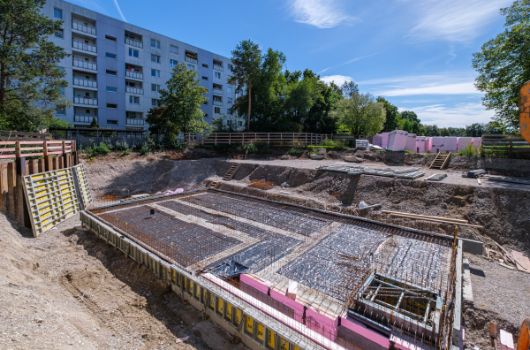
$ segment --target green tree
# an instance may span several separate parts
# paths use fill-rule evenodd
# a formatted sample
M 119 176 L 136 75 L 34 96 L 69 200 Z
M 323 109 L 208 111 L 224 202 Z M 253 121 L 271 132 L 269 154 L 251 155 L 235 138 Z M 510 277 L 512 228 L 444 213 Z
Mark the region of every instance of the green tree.
M 423 134 L 426 136 L 440 136 L 440 131 L 437 125 L 423 125 Z
M 385 111 L 383 105 L 373 100 L 370 95 L 366 94 L 353 93 L 350 98 L 345 98 L 339 101 L 335 110 L 333 113 L 336 117 L 338 121 L 338 130 L 342 132 L 347 132 L 357 137 L 369 137 L 379 132 L 383 129 L 385 121 Z
M 397 122 L 399 129 L 412 133 L 418 134 L 422 131 L 421 122 L 416 113 L 412 111 L 404 111 L 400 113 Z
M 385 124 L 383 130 L 384 131 L 391 131 L 395 130 L 398 126 L 398 120 L 400 116 L 400 114 L 397 107 L 389 102 L 389 101 L 382 97 L 378 97 L 376 101 L 382 104 L 385 109 L 386 117 Z
M 465 127 L 465 136 L 472 137 L 481 137 L 485 130 L 485 125 L 483 124 L 478 123 L 474 123 Z
M 253 98 L 252 94 L 254 86 L 259 77 L 259 74 L 261 62 L 261 51 L 258 45 L 250 40 L 245 40 L 240 42 L 232 53 L 232 76 L 229 83 L 236 85 L 236 91 L 241 94 L 246 88 L 246 96 L 240 97 L 240 101 L 242 99 L 246 100 L 247 106 L 247 129 L 249 129 L 252 116 L 252 102 Z
M 489 109 L 494 109 L 496 113 L 496 120 L 504 124 L 512 130 L 517 130 L 519 126 L 518 105 L 519 91 L 522 85 L 530 79 L 530 0 L 517 0 L 510 7 L 502 9 L 501 13 L 505 16 L 505 30 L 494 38 L 483 44 L 480 52 L 474 54 L 473 65 L 479 74 L 476 80 L 476 85 L 478 89 L 485 92 L 483 103 Z
M 67 84 L 63 79 L 64 73 L 57 67 L 57 63 L 65 56 L 64 50 L 49 41 L 49 36 L 60 30 L 62 23 L 45 17 L 40 12 L 46 0 L 0 0 L 0 128 L 32 131 L 36 131 L 46 127 L 53 121 L 53 112 L 56 107 L 66 104 L 62 98 L 61 91 Z
M 202 104 L 206 101 L 205 95 L 206 89 L 200 86 L 195 71 L 188 70 L 184 64 L 180 63 L 173 70 L 171 78 L 167 82 L 167 88 L 160 91 L 160 107 L 153 108 L 148 114 L 147 121 L 150 125 L 150 131 L 155 134 L 163 134 L 166 144 L 174 144 L 176 137 L 179 132 L 201 132 L 208 128 L 208 124 L 204 120 L 204 114 L 201 108 Z
M 486 124 L 484 132 L 485 135 L 499 135 L 506 134 L 507 132 L 505 124 L 496 120 L 494 120 Z

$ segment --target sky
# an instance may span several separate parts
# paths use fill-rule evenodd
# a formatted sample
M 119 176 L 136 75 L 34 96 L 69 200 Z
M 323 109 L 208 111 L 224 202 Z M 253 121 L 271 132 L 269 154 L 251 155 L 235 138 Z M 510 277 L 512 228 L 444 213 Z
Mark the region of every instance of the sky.
M 339 84 L 352 79 L 358 84 L 361 92 L 384 97 L 403 110 L 414 110 L 425 124 L 436 124 L 441 127 L 463 127 L 470 124 L 488 122 L 494 113 L 484 108 L 481 103 L 483 94 L 474 87 L 476 73 L 472 67 L 472 54 L 479 51 L 482 44 L 503 30 L 504 19 L 499 10 L 510 5 L 512 0 L 224 0 L 70 0 L 71 2 L 228 57 L 239 41 L 248 38 L 258 43 L 263 49 L 272 48 L 283 52 L 287 57 L 286 68 L 290 70 L 312 69 L 326 82 L 334 81 Z

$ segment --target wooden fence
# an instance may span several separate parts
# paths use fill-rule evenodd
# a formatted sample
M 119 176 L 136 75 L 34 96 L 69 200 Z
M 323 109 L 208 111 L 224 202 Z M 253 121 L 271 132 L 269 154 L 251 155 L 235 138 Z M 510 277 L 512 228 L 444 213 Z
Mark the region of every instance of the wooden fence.
M 264 144 L 276 146 L 299 146 L 316 145 L 320 144 L 327 139 L 337 139 L 343 141 L 355 140 L 352 136 L 346 135 L 319 134 L 315 133 L 278 132 L 238 132 L 234 133 L 217 132 L 206 135 L 200 135 L 188 133 L 184 135 L 184 143 L 189 144 L 214 145 L 249 144 Z
M 52 138 L 51 134 L 47 133 L 25 132 L 0 130 L 0 140 L 5 141 L 23 140 L 34 139 L 39 139 L 43 140 L 52 139 Z
M 501 135 L 482 136 L 482 142 L 483 156 L 488 157 L 510 158 L 519 159 L 530 159 L 530 145 L 527 141 L 520 137 L 507 136 Z

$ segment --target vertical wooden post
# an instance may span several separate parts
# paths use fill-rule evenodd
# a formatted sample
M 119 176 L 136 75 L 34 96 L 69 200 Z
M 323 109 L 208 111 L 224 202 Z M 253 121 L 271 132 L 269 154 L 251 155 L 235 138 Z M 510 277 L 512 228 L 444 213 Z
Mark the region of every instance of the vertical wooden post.
M 17 171 L 16 178 L 16 210 L 15 208 L 17 222 L 21 225 L 25 225 L 25 197 L 23 189 L 23 177 L 28 174 L 28 164 L 25 157 L 21 157 L 16 159 L 16 173 Z
M 0 211 L 5 211 L 5 207 L 6 203 L 4 194 L 5 194 L 7 187 L 7 176 L 4 176 L 6 168 L 5 164 L 0 163 Z
M 16 185 L 16 166 L 15 162 L 9 162 L 7 165 L 7 212 L 10 217 L 15 218 L 15 207 Z
M 43 158 L 39 158 L 38 161 L 38 172 L 45 172 L 46 170 L 45 163 L 45 159 Z
M 45 171 L 49 171 L 53 170 L 52 165 L 49 154 L 48 153 L 48 142 L 46 141 L 44 141 L 43 146 L 43 150 L 45 167 Z
M 65 139 L 64 141 L 63 139 L 62 144 L 62 153 L 61 157 L 63 162 L 64 168 L 67 168 L 69 166 L 68 163 L 68 159 L 66 151 Z

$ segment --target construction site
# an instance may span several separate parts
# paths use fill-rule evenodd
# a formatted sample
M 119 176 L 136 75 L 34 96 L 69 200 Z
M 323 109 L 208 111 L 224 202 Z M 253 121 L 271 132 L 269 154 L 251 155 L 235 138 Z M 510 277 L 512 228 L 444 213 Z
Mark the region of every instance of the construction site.
M 2 141 L 0 152 L 2 227 L 0 245 L 4 255 L 1 280 L 0 341 L 8 349 L 37 348 L 283 349 L 521 349 L 528 346 L 528 318 L 530 314 L 530 220 L 530 182 L 523 176 L 501 175 L 496 171 L 477 169 L 451 153 L 409 157 L 354 147 L 337 156 L 323 150 L 321 158 L 285 155 L 222 157 L 197 144 L 184 161 L 171 154 L 112 156 L 84 159 L 73 141 L 32 139 L 22 134 L 16 140 Z M 387 159 L 388 154 L 401 159 L 397 165 Z

